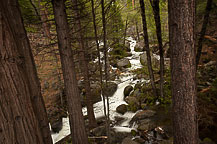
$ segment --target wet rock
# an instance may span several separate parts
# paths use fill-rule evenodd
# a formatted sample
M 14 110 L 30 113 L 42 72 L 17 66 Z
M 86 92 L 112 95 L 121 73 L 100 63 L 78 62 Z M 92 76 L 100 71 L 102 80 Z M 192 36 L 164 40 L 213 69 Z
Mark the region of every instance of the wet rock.
M 127 96 L 125 99 L 125 100 L 128 104 L 133 103 L 138 103 L 139 105 L 139 102 L 136 98 L 131 96 Z
M 106 135 L 106 126 L 104 125 L 102 126 L 100 126 L 95 128 L 91 130 L 91 134 L 95 136 L 101 136 Z
M 55 121 L 51 122 L 50 121 L 51 128 L 54 133 L 58 133 L 62 128 L 63 124 L 62 122 L 62 118 Z
M 150 119 L 146 119 L 139 121 L 137 130 L 138 129 L 140 131 L 145 131 L 148 130 L 146 131 L 152 130 L 157 127 L 155 122 Z
M 143 51 L 144 43 L 145 42 L 139 41 L 141 42 L 137 42 L 135 48 L 133 49 L 137 52 L 142 52 Z
M 122 123 L 126 118 L 120 116 L 116 116 L 114 117 L 115 121 L 115 125 L 118 125 Z
M 145 51 L 144 53 L 140 55 L 140 63 L 145 66 L 147 66 L 148 62 L 147 64 L 147 56 Z M 151 57 L 152 64 L 157 67 L 159 66 L 159 59 L 158 61 L 157 56 L 152 54 Z
M 116 83 L 112 82 L 108 82 L 107 85 L 106 89 L 105 87 L 104 90 L 105 94 L 110 97 L 110 96 L 114 96 L 112 95 L 116 92 L 118 85 Z
M 140 108 L 140 104 L 138 99 L 135 97 L 129 96 L 125 98 L 125 100 L 128 104 L 127 108 L 129 112 L 130 111 L 135 112 Z
M 127 112 L 127 105 L 123 104 L 121 105 L 119 105 L 116 109 L 117 112 L 121 114 L 123 114 Z
M 131 67 L 131 63 L 130 63 L 129 59 L 125 58 L 122 59 L 117 62 L 117 67 L 122 68 L 127 68 Z
M 140 144 L 134 141 L 130 138 L 128 138 L 128 137 L 124 139 L 121 144 Z
M 135 122 L 138 121 L 146 119 L 152 117 L 156 114 L 156 112 L 152 110 L 144 110 L 139 112 L 135 115 L 134 116 L 130 122 L 130 124 Z
M 134 88 L 130 85 L 129 85 L 125 87 L 124 92 L 124 97 L 129 96 L 130 93 L 133 89 Z

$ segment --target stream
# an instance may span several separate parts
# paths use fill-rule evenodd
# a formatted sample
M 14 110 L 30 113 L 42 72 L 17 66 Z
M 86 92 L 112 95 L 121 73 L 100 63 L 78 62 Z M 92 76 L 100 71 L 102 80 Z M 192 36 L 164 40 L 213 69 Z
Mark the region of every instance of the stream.
M 125 118 L 124 119 L 124 121 L 120 124 L 114 126 L 113 129 L 115 129 L 115 131 L 124 132 L 130 132 L 135 127 L 129 127 L 129 123 L 131 119 L 136 113 L 131 112 L 127 112 L 123 115 L 116 112 L 116 108 L 120 105 L 123 104 L 127 104 L 124 100 L 124 88 L 129 85 L 133 86 L 137 83 L 143 81 L 144 83 L 144 81 L 148 82 L 150 80 L 139 79 L 133 80 L 134 75 L 131 71 L 142 67 L 141 63 L 140 62 L 140 54 L 144 53 L 142 52 L 135 52 L 134 47 L 135 49 L 136 43 L 136 42 L 132 37 L 128 37 L 128 41 L 130 42 L 130 47 L 132 55 L 133 56 L 127 57 L 130 61 L 131 65 L 131 68 L 128 68 L 126 72 L 121 74 L 118 79 L 117 79 L 113 82 L 115 82 L 119 85 L 118 86 L 117 90 L 112 97 L 109 97 L 109 103 L 110 119 L 114 121 L 116 116 Z M 66 136 L 70 134 L 69 118 L 63 118 L 63 127 L 59 133 L 56 133 L 52 134 L 53 143 L 54 143 L 60 140 Z M 103 102 L 104 101 L 101 101 L 94 104 L 94 110 L 96 119 L 103 117 L 104 117 Z M 87 115 L 87 111 L 86 107 L 82 107 L 83 115 Z

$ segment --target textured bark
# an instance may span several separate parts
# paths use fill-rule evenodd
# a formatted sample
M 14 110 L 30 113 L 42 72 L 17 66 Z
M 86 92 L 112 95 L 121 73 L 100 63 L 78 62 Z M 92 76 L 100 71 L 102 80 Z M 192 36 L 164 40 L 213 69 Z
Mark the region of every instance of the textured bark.
M 78 31 L 78 37 L 80 49 L 80 50 L 81 68 L 85 83 L 85 91 L 86 99 L 87 111 L 89 123 L 89 129 L 95 128 L 97 125 L 94 113 L 93 103 L 92 98 L 90 85 L 89 74 L 88 62 L 87 57 L 88 57 L 86 47 L 85 49 L 84 38 L 81 23 L 80 17 L 81 19 L 81 15 L 80 13 L 81 9 L 78 8 L 78 1 L 76 0 L 72 0 L 75 6 L 76 20 L 77 30 L 75 31 Z
M 21 19 L 17 1 L 9 0 L 11 1 L 0 1 L 0 143 L 5 144 L 31 144 L 29 143 L 46 144 L 46 139 L 42 132 L 44 129 L 40 125 L 40 119 L 37 118 L 37 113 L 33 104 L 33 98 L 38 99 L 37 94 L 33 91 L 32 82 L 33 79 L 29 73 L 31 69 L 34 65 L 27 67 L 28 64 L 32 63 L 31 59 L 28 58 L 30 52 L 31 53 L 29 45 L 24 45 L 26 41 L 28 43 L 26 34 Z M 20 33 L 17 32 L 16 29 L 20 29 Z M 22 43 L 20 38 L 20 37 L 22 38 Z
M 31 98 L 33 106 L 34 111 L 37 119 L 38 119 L 40 127 L 40 130 L 43 136 L 43 142 L 47 144 L 51 144 L 52 142 L 50 131 L 48 123 L 47 115 L 43 99 L 41 94 L 41 90 L 39 80 L 37 76 L 36 66 L 35 65 L 30 46 L 29 41 L 26 34 L 25 28 L 24 28 L 21 16 L 17 1 L 15 0 L 9 0 L 11 1 L 4 2 L 3 1 L 1 5 L 5 8 L 7 7 L 8 12 L 4 14 L 9 18 L 11 26 L 12 27 L 14 27 L 13 31 L 13 35 L 17 38 L 17 42 L 16 43 L 18 47 L 22 48 L 23 53 L 24 52 L 23 56 L 25 59 L 25 66 L 27 73 L 25 74 L 29 77 L 28 78 L 31 83 L 30 89 L 31 91 Z
M 171 55 L 171 73 L 172 77 L 171 81 L 172 85 L 173 115 L 174 142 L 176 144 L 198 144 L 198 133 L 196 113 L 196 88 L 195 77 L 196 73 L 195 56 L 195 38 L 194 34 L 195 12 L 195 0 L 169 0 L 168 5 L 169 3 L 169 34 Z
M 144 0 L 140 0 L 141 16 L 142 16 L 143 30 L 144 37 L 145 49 L 147 55 L 147 59 L 148 67 L 149 75 L 151 83 L 154 96 L 157 97 L 157 94 L 155 85 L 154 80 L 154 76 L 152 66 L 150 51 L 149 45 L 149 41 L 147 29 L 147 25 L 145 11 Z
M 199 63 L 202 50 L 202 46 L 204 38 L 206 31 L 207 26 L 209 19 L 209 14 L 211 10 L 212 6 L 212 0 L 207 0 L 206 10 L 203 21 L 202 28 L 200 34 L 200 36 L 198 42 L 198 46 L 196 58 L 196 69 Z
M 164 59 L 163 55 L 164 51 L 163 53 L 162 37 L 161 26 L 160 15 L 159 0 L 150 0 L 151 6 L 152 4 L 153 11 L 155 22 L 156 27 L 156 31 L 158 42 L 159 47 L 160 59 L 160 96 L 163 97 L 163 94 L 164 90 L 163 92 L 164 78 Z
M 63 73 L 64 83 L 65 87 L 68 106 L 68 110 L 70 123 L 71 135 L 73 144 L 88 144 L 87 134 L 86 134 L 83 115 L 82 114 L 81 104 L 79 91 L 78 89 L 75 70 L 75 66 L 73 58 L 73 54 L 72 52 L 69 34 L 69 27 L 67 21 L 67 17 L 65 7 L 65 3 L 64 5 L 65 0 L 54 0 L 52 1 L 53 7 L 55 20 L 56 22 L 56 26 L 58 41 L 58 45 L 60 53 L 62 67 Z

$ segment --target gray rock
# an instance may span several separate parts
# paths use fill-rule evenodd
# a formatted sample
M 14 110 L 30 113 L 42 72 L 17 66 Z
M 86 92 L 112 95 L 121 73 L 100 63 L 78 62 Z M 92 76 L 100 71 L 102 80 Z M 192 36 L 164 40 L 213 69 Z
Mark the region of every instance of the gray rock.
M 139 100 L 136 98 L 131 96 L 127 96 L 125 99 L 125 100 L 128 104 L 137 103 L 139 104 Z
M 106 95 L 110 97 L 110 96 L 114 96 L 112 95 L 116 92 L 118 85 L 116 83 L 112 82 L 108 82 L 107 85 L 107 86 L 108 87 L 104 88 L 103 92 L 104 91 Z
M 134 88 L 130 85 L 129 85 L 125 87 L 124 92 L 124 97 L 129 96 L 130 93 L 133 89 Z
M 146 64 L 146 67 L 148 63 L 147 62 L 147 56 L 145 51 L 144 53 L 140 55 L 140 63 L 145 66 Z M 158 61 L 156 54 L 155 57 L 152 53 L 151 55 L 151 60 L 153 65 L 157 67 L 159 66 L 159 59 Z
M 157 127 L 156 123 L 150 119 L 145 119 L 140 121 L 139 120 L 138 128 L 136 128 L 140 131 L 144 131 L 149 130 L 147 131 L 152 130 Z
M 121 113 L 119 114 L 123 114 L 127 112 L 127 105 L 123 104 L 121 105 L 120 105 L 116 108 L 116 112 Z
M 130 124 L 134 123 L 134 122 L 146 119 L 152 117 L 156 114 L 156 112 L 152 110 L 144 110 L 139 112 L 135 115 L 134 116 L 130 122 Z
M 93 134 L 95 136 L 101 136 L 106 135 L 106 129 L 105 125 L 101 126 L 95 128 L 91 130 L 91 134 Z
M 129 60 L 130 59 L 124 58 L 122 59 L 117 62 L 117 66 L 120 68 L 127 68 L 131 66 L 131 64 Z

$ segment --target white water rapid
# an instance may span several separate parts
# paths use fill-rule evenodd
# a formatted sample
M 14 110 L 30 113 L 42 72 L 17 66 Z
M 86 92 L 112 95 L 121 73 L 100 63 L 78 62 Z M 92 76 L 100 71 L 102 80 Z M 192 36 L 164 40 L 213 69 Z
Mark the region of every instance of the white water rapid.
M 140 54 L 142 54 L 142 52 L 135 52 L 134 49 L 136 42 L 132 37 L 129 37 L 128 40 L 130 43 L 130 47 L 132 55 L 131 57 L 126 57 L 130 60 L 131 66 L 131 68 L 127 69 L 127 72 L 120 75 L 119 79 L 114 82 L 119 83 L 118 86 L 117 90 L 112 97 L 109 98 L 109 102 L 110 118 L 112 120 L 114 120 L 115 116 L 119 116 L 125 118 L 125 121 L 117 126 L 115 125 L 113 128 L 117 131 L 119 131 L 130 132 L 132 128 L 129 128 L 129 122 L 131 119 L 136 113 L 131 112 L 127 112 L 123 115 L 120 114 L 116 112 L 116 108 L 120 105 L 123 104 L 127 104 L 124 100 L 124 94 L 123 92 L 125 87 L 129 85 L 129 84 L 133 86 L 138 82 L 140 81 L 138 80 L 133 80 L 133 76 L 134 77 L 131 71 L 142 67 L 142 66 L 139 59 Z M 63 127 L 59 133 L 52 134 L 53 143 L 54 143 L 60 140 L 66 136 L 70 134 L 69 118 L 63 118 Z M 94 110 L 96 119 L 104 116 L 103 104 L 103 101 L 101 101 L 99 102 L 94 104 Z M 87 111 L 85 106 L 82 110 L 84 115 L 87 115 Z

